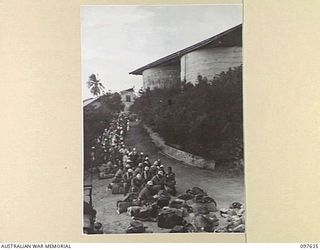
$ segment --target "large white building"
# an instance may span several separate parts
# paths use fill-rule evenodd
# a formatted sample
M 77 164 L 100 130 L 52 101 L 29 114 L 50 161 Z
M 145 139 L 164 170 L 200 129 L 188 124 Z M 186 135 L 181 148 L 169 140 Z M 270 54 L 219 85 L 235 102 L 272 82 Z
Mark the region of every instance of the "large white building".
M 143 84 L 144 88 L 163 88 L 182 81 L 197 84 L 198 75 L 205 77 L 209 80 L 213 79 L 215 75 L 234 67 L 238 66 L 242 64 L 242 24 L 241 24 L 212 37 L 193 45 L 139 68 L 129 73 L 130 74 L 143 76 Z

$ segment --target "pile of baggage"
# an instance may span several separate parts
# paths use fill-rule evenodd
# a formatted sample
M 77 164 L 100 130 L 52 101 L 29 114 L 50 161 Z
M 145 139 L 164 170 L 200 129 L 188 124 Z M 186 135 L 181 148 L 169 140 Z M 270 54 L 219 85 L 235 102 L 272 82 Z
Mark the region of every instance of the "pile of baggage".
M 220 216 L 227 219 L 227 225 L 216 229 L 215 232 L 226 232 L 241 233 L 245 232 L 245 210 L 243 204 L 242 204 L 238 202 L 234 202 L 229 206 L 231 207 L 227 208 L 220 209 Z
M 124 213 L 127 208 L 127 215 L 131 217 L 133 221 L 138 221 L 142 223 L 146 221 L 156 222 L 159 228 L 170 229 L 169 233 L 204 232 L 214 232 L 219 225 L 219 220 L 216 214 L 217 210 L 215 200 L 207 195 L 205 191 L 197 187 L 195 187 L 190 190 L 187 190 L 185 194 L 181 194 L 177 197 L 173 197 L 163 190 L 159 191 L 157 200 L 151 204 L 140 205 L 139 202 L 134 195 L 124 201 L 119 201 L 117 204 L 118 213 Z M 131 233 L 132 229 L 132 225 L 130 224 L 126 232 Z

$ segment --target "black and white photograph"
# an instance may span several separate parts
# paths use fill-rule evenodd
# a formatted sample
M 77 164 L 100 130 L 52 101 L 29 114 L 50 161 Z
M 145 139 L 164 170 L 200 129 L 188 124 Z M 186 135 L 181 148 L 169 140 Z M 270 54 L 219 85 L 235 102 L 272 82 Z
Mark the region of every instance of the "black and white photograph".
M 217 4 L 199 5 L 81 5 L 81 64 L 83 123 L 83 234 L 182 233 L 245 233 L 245 221 L 246 215 L 244 171 L 243 107 L 242 4 Z

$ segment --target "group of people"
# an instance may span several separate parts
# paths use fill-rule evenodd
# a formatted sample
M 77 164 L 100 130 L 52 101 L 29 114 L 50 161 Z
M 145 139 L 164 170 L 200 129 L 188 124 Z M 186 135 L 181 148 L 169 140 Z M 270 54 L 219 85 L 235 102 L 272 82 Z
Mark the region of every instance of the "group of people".
M 152 164 L 148 155 L 143 152 L 138 152 L 135 147 L 131 149 L 125 146 L 125 139 L 126 135 L 130 129 L 130 122 L 128 118 L 124 113 L 121 113 L 116 115 L 110 123 L 108 128 L 105 129 L 101 136 L 98 137 L 91 153 L 93 165 L 99 166 L 104 165 L 107 172 L 114 174 L 113 181 L 109 184 L 108 189 L 111 190 L 116 186 L 122 186 L 124 195 L 131 193 L 138 193 L 138 199 L 143 203 L 153 202 L 158 192 L 161 190 L 165 190 L 172 195 L 176 195 L 176 183 L 175 174 L 170 166 L 165 168 L 160 159 L 156 160 Z

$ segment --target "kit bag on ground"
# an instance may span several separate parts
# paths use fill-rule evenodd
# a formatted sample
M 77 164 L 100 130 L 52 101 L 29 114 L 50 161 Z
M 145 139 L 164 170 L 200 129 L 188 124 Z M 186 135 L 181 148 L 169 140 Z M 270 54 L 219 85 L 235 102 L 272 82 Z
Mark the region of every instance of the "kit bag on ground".
M 183 217 L 187 215 L 188 213 L 186 209 L 184 208 L 179 209 L 175 208 L 165 207 L 160 211 L 169 211 L 175 213 L 179 216 Z
M 146 227 L 144 227 L 143 223 L 140 222 L 135 220 L 132 220 L 130 223 L 130 224 L 126 230 L 126 233 L 144 233 Z
M 187 193 L 195 195 L 206 195 L 206 192 L 202 189 L 198 187 L 193 187 L 192 189 L 188 190 L 187 189 Z
M 169 195 L 166 191 L 160 190 L 158 193 L 159 197 L 157 201 L 157 205 L 161 208 L 162 208 L 169 205 L 170 198 L 171 200 L 170 193 Z
M 100 172 L 99 174 L 99 178 L 102 179 L 109 179 L 114 177 L 114 174 L 108 174 L 104 172 Z
M 196 230 L 192 224 L 190 223 L 187 224 L 183 226 L 179 226 L 181 225 L 176 226 L 172 229 L 171 230 L 169 233 L 181 233 L 196 232 Z
M 169 233 L 188 233 L 188 229 L 184 226 L 182 226 L 178 225 L 171 229 Z
M 113 183 L 112 188 L 112 194 L 122 194 L 124 193 L 124 189 L 122 185 L 117 183 Z
M 127 212 L 128 206 L 129 208 L 132 204 L 132 202 L 120 201 L 118 202 L 117 203 L 117 210 L 119 214 L 122 213 Z
M 158 217 L 158 227 L 162 228 L 171 229 L 178 225 L 182 226 L 184 223 L 183 217 L 178 215 L 174 212 L 169 210 L 163 210 L 159 212 Z
M 188 200 L 190 200 L 194 198 L 194 195 L 190 193 L 183 193 L 185 194 L 181 194 L 176 198 L 187 201 Z
M 157 205 L 161 208 L 162 208 L 169 205 L 170 197 L 169 198 L 165 197 L 160 197 L 157 201 Z
M 156 204 L 152 204 L 152 205 L 145 206 L 143 207 L 139 210 L 137 212 L 134 216 L 134 218 L 145 221 L 152 220 L 150 221 L 155 221 L 152 219 L 155 219 L 157 217 L 158 213 L 158 208 L 159 208 Z
M 212 198 L 208 196 L 203 196 L 202 200 L 204 204 L 205 203 L 214 203 L 216 207 L 217 204 L 216 201 Z
M 185 205 L 185 201 L 180 199 L 173 199 L 175 200 L 171 200 L 169 204 L 169 207 L 172 208 L 178 208 L 178 209 L 183 207 Z
M 127 208 L 127 214 L 131 217 L 135 217 L 140 213 L 141 207 L 139 206 L 131 206 Z
M 242 208 L 242 204 L 238 202 L 233 202 L 230 207 L 232 209 L 241 209 Z
M 208 196 L 196 195 L 193 201 L 195 202 L 191 205 L 194 212 L 195 213 L 197 214 L 199 208 L 204 207 L 208 209 L 210 213 L 211 212 L 216 212 L 217 210 L 217 205 L 216 201 L 212 198 Z
M 219 221 L 216 216 L 212 216 L 201 214 L 200 214 L 195 217 L 194 223 L 196 227 L 199 231 L 212 232 L 213 232 L 215 228 L 219 225 Z
M 138 194 L 136 193 L 129 193 L 129 195 L 128 193 L 122 201 L 131 202 L 132 202 L 138 198 Z

